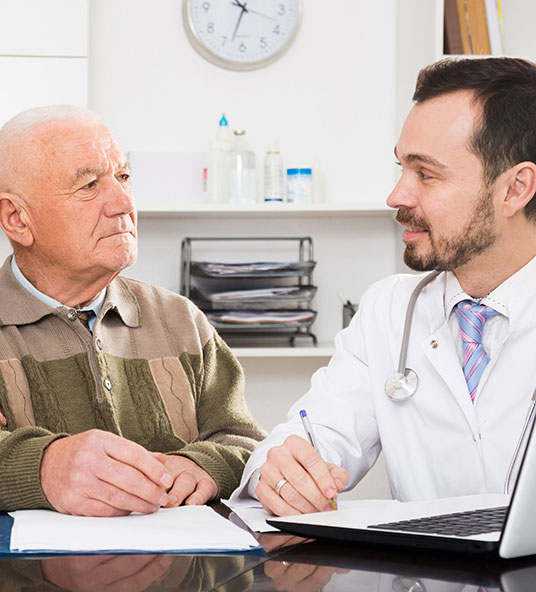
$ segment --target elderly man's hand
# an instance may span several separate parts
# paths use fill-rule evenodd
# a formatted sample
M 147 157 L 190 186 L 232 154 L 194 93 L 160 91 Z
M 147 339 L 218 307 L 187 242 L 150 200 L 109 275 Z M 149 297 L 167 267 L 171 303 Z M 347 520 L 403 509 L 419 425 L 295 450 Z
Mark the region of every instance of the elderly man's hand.
M 169 501 L 166 507 L 174 507 L 184 503 L 191 505 L 201 505 L 215 498 L 218 492 L 218 486 L 212 477 L 203 469 L 186 457 L 153 453 L 153 456 L 163 463 L 167 470 L 174 480 L 173 486 L 168 492 Z
M 332 506 L 329 500 L 342 491 L 349 478 L 349 474 L 345 469 L 324 461 L 312 446 L 302 438 L 293 435 L 288 437 L 282 445 L 271 448 L 268 453 L 266 463 L 260 468 L 260 480 L 256 490 L 257 496 L 264 508 L 279 516 L 301 513 L 306 513 L 331 510 Z M 279 491 L 275 490 L 279 484 Z
M 46 448 L 42 460 L 40 474 L 42 488 L 50 504 L 58 511 L 68 514 L 91 516 L 112 516 L 125 515 L 131 512 L 151 513 L 168 504 L 167 490 L 174 484 L 168 469 L 151 453 L 138 444 L 111 433 L 99 430 L 92 430 L 56 440 Z
M 146 590 L 152 583 L 162 581 L 167 575 L 174 560 L 173 556 L 165 555 L 127 555 L 109 556 L 105 555 L 87 556 L 75 556 L 68 556 L 47 558 L 41 560 L 41 569 L 46 580 L 62 589 L 77 592 L 100 592 L 104 590 L 108 592 L 134 592 Z M 189 569 L 192 557 L 187 557 L 188 561 L 185 567 Z M 161 589 L 159 585 L 154 588 Z

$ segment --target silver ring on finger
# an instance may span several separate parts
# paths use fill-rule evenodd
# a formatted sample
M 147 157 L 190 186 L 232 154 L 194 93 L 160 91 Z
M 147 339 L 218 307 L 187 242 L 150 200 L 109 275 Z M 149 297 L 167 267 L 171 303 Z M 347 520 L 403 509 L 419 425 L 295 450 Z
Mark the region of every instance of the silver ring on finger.
M 277 483 L 274 488 L 277 495 L 280 495 L 280 492 L 282 488 L 288 482 L 285 478 L 281 478 Z

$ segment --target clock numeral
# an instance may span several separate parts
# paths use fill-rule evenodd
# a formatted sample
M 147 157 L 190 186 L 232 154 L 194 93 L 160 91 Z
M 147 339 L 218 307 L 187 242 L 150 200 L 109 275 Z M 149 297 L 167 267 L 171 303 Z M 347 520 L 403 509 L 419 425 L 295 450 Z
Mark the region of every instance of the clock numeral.
M 279 24 L 273 29 L 273 33 L 279 35 L 280 33 L 280 28 Z
M 259 46 L 263 49 L 265 49 L 266 48 L 268 44 L 265 37 L 261 37 L 259 40 Z
M 202 5 L 203 10 L 207 13 L 210 8 L 210 3 L 208 2 L 203 2 Z
M 214 32 L 215 26 L 214 28 L 214 23 L 210 22 L 209 22 L 206 29 L 208 33 L 212 34 Z
M 285 5 L 283 4 L 279 4 L 278 13 L 278 15 L 282 16 L 285 15 L 286 9 Z
M 243 43 L 241 43 L 239 47 L 239 51 L 242 53 L 246 52 L 247 50 L 247 46 Z

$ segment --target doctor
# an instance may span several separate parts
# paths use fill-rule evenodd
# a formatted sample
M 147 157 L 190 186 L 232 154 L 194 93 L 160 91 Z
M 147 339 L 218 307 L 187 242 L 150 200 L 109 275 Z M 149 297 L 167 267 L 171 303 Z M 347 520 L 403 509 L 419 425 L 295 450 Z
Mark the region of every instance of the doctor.
M 405 263 L 418 272 L 440 271 L 418 294 L 411 320 L 405 367 L 416 371 L 416 390 L 398 391 L 403 398 L 395 400 L 386 395 L 386 381 L 398 368 L 408 301 L 425 274 L 392 276 L 371 286 L 361 299 L 360 308 L 349 327 L 335 337 L 336 351 L 328 366 L 313 374 L 311 389 L 290 410 L 286 422 L 277 426 L 252 454 L 233 499 L 257 498 L 265 508 L 278 515 L 331 509 L 329 499 L 338 492 L 353 488 L 372 466 L 383 449 L 392 496 L 402 501 L 503 491 L 505 479 L 536 385 L 536 170 L 536 65 L 517 58 L 443 60 L 420 71 L 413 99 L 415 103 L 406 120 L 394 152 L 403 172 L 386 203 L 397 210 L 396 220 L 404 227 Z M 298 410 L 307 409 L 321 456 L 307 443 Z

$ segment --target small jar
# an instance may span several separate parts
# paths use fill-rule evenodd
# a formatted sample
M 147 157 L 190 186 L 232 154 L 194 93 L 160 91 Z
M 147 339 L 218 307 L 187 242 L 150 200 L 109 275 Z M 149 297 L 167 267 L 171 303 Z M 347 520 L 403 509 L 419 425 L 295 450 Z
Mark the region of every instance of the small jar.
M 299 173 L 299 169 L 295 168 L 287 169 L 287 202 L 295 204 L 298 192 Z

